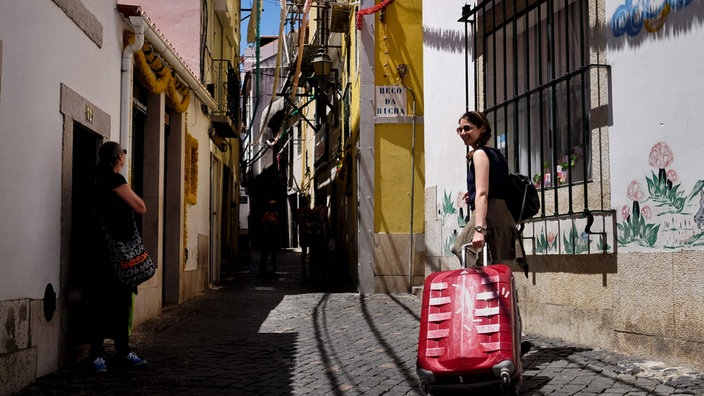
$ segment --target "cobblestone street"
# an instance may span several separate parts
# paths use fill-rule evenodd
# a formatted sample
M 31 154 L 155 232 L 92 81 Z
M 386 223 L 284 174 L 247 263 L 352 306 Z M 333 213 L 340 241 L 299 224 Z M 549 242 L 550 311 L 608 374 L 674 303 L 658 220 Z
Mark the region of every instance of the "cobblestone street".
M 69 367 L 42 378 L 17 395 L 406 395 L 422 395 L 415 370 L 420 301 L 412 294 L 360 296 L 356 293 L 322 289 L 299 280 L 299 252 L 288 251 L 282 255 L 278 275 L 263 280 L 254 269 L 257 262 L 234 269 L 224 287 L 209 290 L 179 306 L 166 309 L 161 315 L 138 326 L 132 336 L 132 349 L 150 362 L 142 368 L 129 370 L 114 368 L 108 359 L 108 374 L 94 375 L 86 365 Z M 647 395 L 704 394 L 704 378 L 701 373 L 630 358 L 609 352 L 527 335 L 535 347 L 524 356 L 524 380 L 520 393 L 526 395 Z

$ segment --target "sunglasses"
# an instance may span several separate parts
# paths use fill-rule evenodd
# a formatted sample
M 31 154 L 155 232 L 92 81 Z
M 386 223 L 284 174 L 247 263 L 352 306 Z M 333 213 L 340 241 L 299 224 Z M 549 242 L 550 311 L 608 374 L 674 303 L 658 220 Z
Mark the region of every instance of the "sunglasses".
M 469 125 L 465 125 L 461 126 L 456 129 L 457 133 L 461 133 L 462 131 L 467 132 L 468 132 L 476 127 Z

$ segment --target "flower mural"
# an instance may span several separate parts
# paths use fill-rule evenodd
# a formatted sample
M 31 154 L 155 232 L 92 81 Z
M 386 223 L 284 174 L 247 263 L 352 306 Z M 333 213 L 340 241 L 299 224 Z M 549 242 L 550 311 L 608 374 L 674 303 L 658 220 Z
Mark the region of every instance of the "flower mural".
M 643 189 L 643 184 L 637 180 L 632 180 L 625 189 L 626 196 L 632 203 L 621 206 L 621 219 L 617 225 L 617 240 L 622 247 L 633 244 L 653 248 L 674 248 L 688 246 L 704 246 L 704 230 L 700 228 L 696 216 L 692 224 L 692 213 L 703 205 L 697 206 L 697 199 L 704 188 L 704 180 L 700 180 L 695 183 L 691 193 L 687 195 L 683 191 L 680 174 L 673 168 L 675 154 L 667 142 L 657 142 L 651 148 L 648 155 L 648 164 L 654 169 L 645 178 L 647 189 Z M 700 218 L 704 222 L 704 212 Z
M 454 200 L 452 192 L 444 191 L 442 201 L 438 206 L 438 215 L 441 220 L 442 229 L 441 234 L 444 255 L 448 256 L 452 254 L 451 249 L 454 244 L 461 229 L 466 224 L 464 213 L 466 209 L 466 202 L 463 198 L 465 193 L 463 191 L 456 194 Z

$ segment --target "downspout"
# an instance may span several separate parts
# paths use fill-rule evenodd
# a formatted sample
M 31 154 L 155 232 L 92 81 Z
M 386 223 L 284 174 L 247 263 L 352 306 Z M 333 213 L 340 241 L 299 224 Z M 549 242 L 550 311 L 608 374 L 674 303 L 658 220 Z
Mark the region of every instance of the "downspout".
M 410 226 L 409 235 L 410 239 L 409 244 L 409 266 L 408 270 L 409 288 L 409 292 L 412 292 L 413 284 L 413 269 L 414 247 L 414 236 L 413 232 L 414 224 L 414 209 L 415 187 L 415 152 L 416 130 L 416 97 L 414 91 L 404 84 L 404 79 L 408 74 L 408 64 L 398 64 L 397 71 L 401 80 L 401 84 L 412 96 L 412 131 L 411 154 L 411 175 Z
M 414 236 L 413 232 L 414 220 L 414 206 L 415 190 L 414 186 L 415 182 L 415 153 L 416 131 L 416 101 L 414 92 L 410 88 L 406 87 L 407 90 L 412 93 L 413 100 L 412 109 L 413 113 L 412 132 L 411 161 L 411 197 L 410 220 L 410 227 L 409 268 L 409 292 L 412 292 L 413 284 L 413 272 L 414 244 Z
M 119 141 L 123 148 L 131 148 L 131 137 L 130 132 L 131 128 L 132 90 L 132 74 L 133 70 L 132 63 L 132 57 L 135 52 L 142 48 L 144 41 L 144 34 L 146 27 L 146 23 L 142 16 L 130 16 L 129 20 L 135 34 L 135 42 L 126 46 L 123 51 L 121 66 L 121 94 L 120 117 L 120 132 Z M 123 176 L 127 177 L 128 171 L 128 167 L 123 167 L 122 171 Z

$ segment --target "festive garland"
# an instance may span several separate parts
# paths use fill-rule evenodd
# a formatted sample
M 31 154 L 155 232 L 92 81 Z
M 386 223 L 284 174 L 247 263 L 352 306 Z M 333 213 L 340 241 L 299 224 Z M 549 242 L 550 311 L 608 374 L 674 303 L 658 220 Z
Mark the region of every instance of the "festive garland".
M 186 129 L 185 134 L 185 155 L 184 178 L 184 199 L 187 204 L 194 205 L 197 203 L 198 174 L 198 146 L 200 142 L 188 132 L 188 113 L 186 113 L 185 118 Z M 188 258 L 186 253 L 188 245 L 188 209 L 189 205 L 184 205 L 183 234 L 183 256 L 184 268 L 187 264 Z
M 134 53 L 136 67 L 144 78 L 146 84 L 148 89 L 151 93 L 157 94 L 165 92 L 171 103 L 175 111 L 179 113 L 186 111 L 190 102 L 190 88 L 179 80 L 168 66 L 157 55 L 150 44 L 145 42 L 141 49 Z M 129 45 L 130 42 L 134 42 L 133 34 L 131 35 L 127 34 L 125 38 L 125 45 Z
M 197 202 L 198 174 L 198 140 L 187 132 L 186 131 L 185 146 L 185 186 L 184 186 L 186 202 L 194 206 Z
M 172 78 L 170 82 L 167 86 L 167 95 L 172 101 L 173 106 L 175 110 L 179 113 L 186 111 L 190 102 L 190 88 L 184 84 L 176 78 Z
M 358 11 L 356 18 L 356 26 L 357 30 L 361 30 L 363 20 L 362 16 L 372 14 L 380 11 L 384 9 L 396 0 L 383 0 L 380 4 L 364 9 Z

